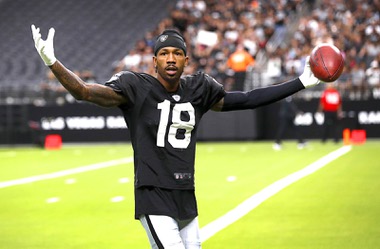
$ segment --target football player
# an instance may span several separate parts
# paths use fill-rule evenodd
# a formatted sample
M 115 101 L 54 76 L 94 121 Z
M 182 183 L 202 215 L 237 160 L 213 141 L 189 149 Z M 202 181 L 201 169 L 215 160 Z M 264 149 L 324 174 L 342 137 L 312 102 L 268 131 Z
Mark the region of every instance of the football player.
M 141 222 L 147 233 L 152 248 L 201 248 L 198 220 L 198 213 L 194 187 L 194 166 L 197 128 L 202 117 L 207 111 L 227 111 L 251 109 L 277 101 L 308 87 L 318 84 L 319 80 L 313 75 L 307 62 L 301 77 L 274 86 L 257 89 L 247 92 L 226 92 L 221 84 L 207 74 L 200 72 L 187 76 L 182 76 L 184 69 L 189 62 L 185 40 L 177 30 L 165 30 L 157 39 L 154 49 L 153 64 L 156 70 L 156 75 L 127 71 L 120 72 L 103 84 L 86 83 L 56 59 L 53 45 L 54 29 L 50 28 L 46 41 L 41 38 L 40 29 L 32 25 L 32 32 L 36 49 L 44 62 L 60 82 L 76 99 L 90 102 L 105 107 L 119 107 L 123 113 L 131 135 L 131 140 L 134 151 L 135 191 L 135 218 Z

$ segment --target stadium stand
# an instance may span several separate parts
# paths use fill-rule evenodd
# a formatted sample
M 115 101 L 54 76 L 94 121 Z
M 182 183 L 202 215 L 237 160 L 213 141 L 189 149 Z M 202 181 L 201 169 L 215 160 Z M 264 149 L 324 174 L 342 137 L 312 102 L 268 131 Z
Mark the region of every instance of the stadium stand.
M 46 37 L 48 28 L 53 27 L 57 30 L 55 40 L 56 56 L 60 59 L 72 70 L 90 70 L 96 73 L 96 77 L 102 81 L 110 78 L 113 72 L 113 62 L 120 59 L 127 51 L 133 47 L 137 40 L 142 38 L 146 31 L 153 29 L 161 19 L 169 15 L 169 11 L 174 1 L 166 0 L 146 0 L 142 1 L 124 0 L 113 0 L 111 5 L 109 1 L 95 0 L 58 0 L 54 1 L 46 0 L 31 1 L 15 0 L 1 0 L 0 5 L 1 14 L 0 19 L 1 40 L 0 45 L 0 79 L 1 91 L 5 96 L 0 96 L 2 100 L 10 96 L 6 94 L 18 87 L 23 91 L 25 85 L 37 84 L 45 77 L 46 69 L 35 50 L 30 29 L 31 24 L 41 27 L 42 35 Z
M 205 71 L 224 84 L 227 90 L 233 85 L 232 72 L 226 65 L 226 60 L 240 42 L 255 58 L 255 65 L 249 69 L 249 73 L 246 78 L 245 90 L 272 84 L 297 75 L 302 71 L 305 57 L 316 44 L 323 42 L 331 42 L 341 48 L 346 58 L 346 70 L 338 81 L 340 90 L 344 98 L 355 99 L 380 98 L 379 68 L 380 56 L 380 4 L 378 0 L 366 0 L 357 5 L 355 0 L 339 1 L 317 0 L 294 1 L 260 0 L 159 0 L 136 1 L 132 0 L 115 0 L 111 3 L 99 0 L 58 0 L 54 1 L 44 0 L 33 1 L 11 0 L 1 0 L 0 5 L 2 13 L 0 17 L 0 28 L 2 32 L 2 40 L 0 46 L 0 102 L 11 104 L 17 98 L 11 98 L 13 94 L 20 96 L 19 91 L 24 91 L 22 102 L 28 102 L 29 93 L 35 96 L 41 93 L 38 84 L 45 79 L 46 69 L 34 49 L 30 31 L 30 24 L 34 23 L 41 28 L 44 37 L 50 27 L 55 27 L 57 31 L 55 40 L 56 54 L 69 68 L 78 72 L 91 71 L 99 82 L 103 82 L 109 78 L 111 74 L 124 69 L 151 72 L 151 42 L 162 29 L 174 26 L 183 32 L 189 45 L 191 64 L 185 73 L 191 73 L 198 70 Z M 323 86 L 300 92 L 296 97 L 308 99 L 319 97 Z M 124 62 L 128 55 L 138 57 L 139 63 L 131 67 Z M 199 38 L 201 31 L 209 35 L 206 39 Z M 211 37 L 217 37 L 217 43 L 210 45 Z
M 126 69 L 152 73 L 152 48 L 155 38 L 163 29 L 175 27 L 183 33 L 186 39 L 191 63 L 186 69 L 185 75 L 201 70 L 216 78 L 228 90 L 233 89 L 233 72 L 228 68 L 226 60 L 239 44 L 243 45 L 255 59 L 255 64 L 248 69 L 244 90 L 273 84 L 297 76 L 302 72 L 305 58 L 314 46 L 322 42 L 331 42 L 341 49 L 346 59 L 345 69 L 337 85 L 345 101 L 374 103 L 380 99 L 380 0 L 363 0 L 359 5 L 357 0 L 291 0 L 287 1 L 269 0 L 117 0 L 110 1 L 94 0 L 37 0 L 33 1 L 13 0 L 0 0 L 0 143 L 15 144 L 21 141 L 16 139 L 22 134 L 29 137 L 31 128 L 27 106 L 42 107 L 76 102 L 49 73 L 35 50 L 29 25 L 34 24 L 42 29 L 42 37 L 46 37 L 49 28 L 53 27 L 57 30 L 55 38 L 56 56 L 68 67 L 87 81 L 103 83 L 114 73 Z M 294 98 L 304 103 L 309 103 L 318 100 L 323 90 L 323 83 L 316 87 L 295 94 Z

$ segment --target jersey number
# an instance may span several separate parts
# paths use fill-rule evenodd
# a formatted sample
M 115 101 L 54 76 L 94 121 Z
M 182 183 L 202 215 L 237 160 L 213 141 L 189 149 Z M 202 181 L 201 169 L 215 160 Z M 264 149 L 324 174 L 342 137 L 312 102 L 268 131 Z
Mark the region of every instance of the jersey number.
M 170 126 L 167 137 L 168 141 L 172 146 L 174 148 L 183 149 L 187 148 L 191 140 L 191 132 L 194 128 L 195 122 L 195 112 L 193 106 L 189 103 L 179 103 L 174 105 L 172 112 L 172 123 Z M 165 139 L 167 127 L 169 121 L 170 107 L 171 103 L 167 100 L 162 101 L 164 102 L 158 103 L 157 107 L 161 112 L 159 126 L 158 128 L 156 145 L 159 147 L 165 147 Z M 189 116 L 189 120 L 187 121 L 181 120 L 181 112 L 187 112 Z M 177 138 L 177 132 L 180 128 L 185 131 L 183 138 Z

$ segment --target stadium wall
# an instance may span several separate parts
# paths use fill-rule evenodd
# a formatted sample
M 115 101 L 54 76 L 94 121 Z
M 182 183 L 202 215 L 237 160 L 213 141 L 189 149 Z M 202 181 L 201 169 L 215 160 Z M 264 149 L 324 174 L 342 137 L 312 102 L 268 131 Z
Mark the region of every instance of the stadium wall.
M 343 117 L 340 122 L 339 127 L 342 131 L 346 128 L 351 130 L 356 129 L 365 129 L 368 138 L 380 138 L 380 109 L 379 100 L 371 99 L 372 100 L 351 101 L 345 100 L 342 105 L 343 113 Z M 309 101 L 301 100 L 296 100 L 295 103 L 302 113 L 296 117 L 295 123 L 298 130 L 302 132 L 307 139 L 318 139 L 322 137 L 322 131 L 323 117 L 319 116 L 316 111 L 320 102 L 317 98 Z M 278 121 L 278 113 L 280 106 L 279 102 L 260 108 L 261 117 L 261 121 L 265 128 L 260 131 L 262 131 L 261 138 L 266 139 L 274 139 L 276 133 Z M 296 137 L 293 131 L 288 131 L 285 135 L 284 139 L 293 139 Z
M 0 105 L 0 144 L 41 144 L 45 136 L 49 134 L 58 134 L 62 136 L 63 142 L 115 142 L 130 141 L 129 133 L 120 110 L 116 108 L 108 109 L 85 103 L 78 103 L 60 106 L 49 106 L 39 107 L 31 105 Z M 200 141 L 269 140 L 274 139 L 279 121 L 277 115 L 279 108 L 279 102 L 255 110 L 237 111 L 226 113 L 208 112 L 204 117 L 201 124 L 198 128 L 197 134 Z M 366 101 L 345 101 L 343 107 L 345 116 L 341 123 L 341 128 L 360 129 L 365 129 L 369 138 L 380 138 L 380 106 L 378 101 L 374 100 Z M 307 139 L 316 139 L 321 137 L 321 126 L 317 113 L 318 100 L 311 101 L 298 101 L 298 105 L 304 113 L 296 118 L 297 125 Z M 290 130 L 283 139 L 293 139 L 296 135 Z

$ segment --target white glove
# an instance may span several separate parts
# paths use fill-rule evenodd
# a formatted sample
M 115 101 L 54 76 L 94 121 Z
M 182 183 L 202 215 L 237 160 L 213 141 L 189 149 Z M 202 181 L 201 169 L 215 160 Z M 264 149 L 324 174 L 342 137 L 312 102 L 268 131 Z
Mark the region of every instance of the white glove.
M 36 28 L 34 24 L 31 26 L 33 38 L 34 39 L 35 47 L 40 55 L 45 64 L 45 65 L 49 66 L 53 65 L 56 61 L 57 60 L 55 57 L 54 53 L 53 40 L 55 32 L 55 28 L 50 28 L 48 34 L 47 39 L 42 41 L 41 37 L 40 28 Z
M 301 81 L 305 88 L 308 88 L 316 85 L 320 83 L 321 81 L 317 78 L 316 78 L 311 70 L 309 62 L 310 57 L 308 56 L 307 56 L 303 73 L 299 76 L 300 81 Z

